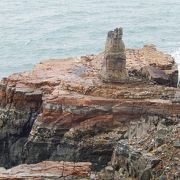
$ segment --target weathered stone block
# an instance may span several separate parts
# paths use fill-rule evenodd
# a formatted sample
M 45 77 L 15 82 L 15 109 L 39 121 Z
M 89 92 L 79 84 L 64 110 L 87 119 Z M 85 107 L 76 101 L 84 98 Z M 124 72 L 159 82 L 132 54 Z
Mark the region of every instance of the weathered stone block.
M 128 76 L 126 70 L 126 62 L 125 47 L 124 43 L 122 39 L 123 32 L 122 28 L 117 28 L 113 31 L 108 32 L 107 40 L 106 42 L 105 49 L 105 53 L 102 67 L 101 72 L 101 77 L 103 81 L 108 82 L 124 82 L 126 81 Z

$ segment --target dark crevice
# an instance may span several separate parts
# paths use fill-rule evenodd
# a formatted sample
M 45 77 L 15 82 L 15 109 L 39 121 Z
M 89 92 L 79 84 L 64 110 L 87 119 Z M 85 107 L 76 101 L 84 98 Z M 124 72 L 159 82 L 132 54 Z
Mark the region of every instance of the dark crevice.
M 20 135 L 18 136 L 23 137 L 28 137 L 32 129 L 32 128 L 37 116 L 38 116 L 39 113 L 40 112 L 34 109 L 31 109 L 29 113 L 28 121 L 25 123 L 22 129 L 22 131 Z

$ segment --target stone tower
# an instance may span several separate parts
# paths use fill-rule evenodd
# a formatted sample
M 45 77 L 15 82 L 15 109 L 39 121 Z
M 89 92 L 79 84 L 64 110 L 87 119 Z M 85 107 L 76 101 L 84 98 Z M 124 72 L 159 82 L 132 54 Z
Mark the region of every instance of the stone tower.
M 117 28 L 113 31 L 109 31 L 107 37 L 105 48 L 105 53 L 103 61 L 103 63 L 101 71 L 101 77 L 103 81 L 108 82 L 124 82 L 127 80 L 128 76 L 126 70 L 126 63 L 125 46 L 123 40 L 122 41 L 123 29 L 121 28 Z

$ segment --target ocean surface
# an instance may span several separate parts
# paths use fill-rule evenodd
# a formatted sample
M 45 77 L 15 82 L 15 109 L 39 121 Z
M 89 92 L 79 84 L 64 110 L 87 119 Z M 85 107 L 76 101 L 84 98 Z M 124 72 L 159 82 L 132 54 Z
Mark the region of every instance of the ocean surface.
M 0 78 L 8 75 L 14 72 L 29 70 L 33 67 L 33 65 L 45 59 L 52 58 L 56 58 L 70 56 L 76 56 L 101 52 L 104 48 L 104 44 L 106 39 L 106 35 L 108 31 L 120 26 L 124 27 L 124 40 L 127 47 L 141 47 L 145 44 L 155 44 L 161 50 L 171 54 L 175 57 L 177 62 L 180 63 L 180 0 L 152 0 L 150 1 L 138 0 L 55 0 L 0 0 Z

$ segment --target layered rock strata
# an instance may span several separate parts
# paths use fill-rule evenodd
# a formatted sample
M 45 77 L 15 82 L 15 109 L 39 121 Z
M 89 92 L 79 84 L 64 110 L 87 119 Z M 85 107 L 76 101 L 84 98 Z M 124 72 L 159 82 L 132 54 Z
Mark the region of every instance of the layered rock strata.
M 7 170 L 3 169 L 0 169 L 0 179 L 5 180 L 37 180 L 53 179 L 64 180 L 76 180 L 74 179 L 83 180 L 87 180 L 90 178 L 91 168 L 91 163 L 79 163 L 67 162 L 45 161 L 40 163 L 31 165 L 23 164 L 18 166 Z
M 146 46 L 140 49 L 126 49 L 126 60 L 127 74 L 134 80 L 123 83 L 103 83 L 99 75 L 104 58 L 104 54 L 86 56 L 57 60 L 53 59 L 40 63 L 34 67 L 31 72 L 18 73 L 5 78 L 1 81 L 0 92 L 0 150 L 0 165 L 8 168 L 15 165 L 23 163 L 37 163 L 45 160 L 58 161 L 83 162 L 92 162 L 92 170 L 98 171 L 107 166 L 107 163 L 111 161 L 114 150 L 120 140 L 125 139 L 132 139 L 146 135 L 151 127 L 157 128 L 159 121 L 163 119 L 167 121 L 170 119 L 179 121 L 180 103 L 180 90 L 174 87 L 177 82 L 177 72 L 176 65 L 172 57 L 156 50 L 155 46 Z M 146 69 L 147 74 L 142 71 L 146 67 L 150 67 L 157 70 L 152 72 Z
M 128 77 L 128 75 L 126 69 L 126 61 L 125 46 L 123 40 L 122 41 L 123 29 L 121 28 L 117 28 L 113 31 L 109 31 L 108 34 L 105 47 L 105 53 L 101 70 L 101 78 L 106 82 L 122 82 L 120 83 L 127 81 Z

